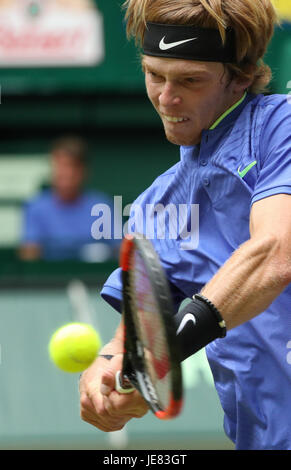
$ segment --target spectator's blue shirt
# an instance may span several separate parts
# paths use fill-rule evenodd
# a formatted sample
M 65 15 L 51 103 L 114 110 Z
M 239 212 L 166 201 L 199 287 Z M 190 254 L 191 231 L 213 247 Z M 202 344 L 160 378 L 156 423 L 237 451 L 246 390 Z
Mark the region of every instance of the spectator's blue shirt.
M 144 207 L 148 204 L 199 204 L 199 246 L 192 250 L 181 250 L 182 239 L 152 240 L 169 278 L 176 309 L 184 298 L 190 297 L 201 289 L 240 245 L 250 238 L 249 219 L 252 204 L 264 198 L 282 193 L 291 195 L 291 107 L 287 97 L 282 95 L 264 96 L 247 95 L 245 99 L 212 129 L 203 131 L 200 146 L 181 147 L 181 158 L 179 163 L 159 177 L 135 202 Z M 291 284 L 267 310 L 252 320 L 228 332 L 227 337 L 212 342 L 206 349 L 216 386 L 225 414 L 224 426 L 227 434 L 236 444 L 236 449 L 291 449 Z M 103 286 L 102 295 L 110 304 L 120 311 L 121 288 L 120 270 L 115 270 Z
M 48 189 L 43 191 L 25 204 L 23 218 L 23 224 L 22 243 L 36 243 L 42 246 L 43 251 L 42 258 L 49 260 L 68 259 L 72 258 L 77 259 L 86 259 L 86 248 L 87 244 L 97 243 L 92 236 L 91 230 L 94 219 L 91 214 L 92 209 L 95 204 L 106 204 L 113 210 L 113 203 L 109 196 L 101 192 L 89 191 L 84 191 L 78 198 L 71 202 L 63 202 L 52 190 Z

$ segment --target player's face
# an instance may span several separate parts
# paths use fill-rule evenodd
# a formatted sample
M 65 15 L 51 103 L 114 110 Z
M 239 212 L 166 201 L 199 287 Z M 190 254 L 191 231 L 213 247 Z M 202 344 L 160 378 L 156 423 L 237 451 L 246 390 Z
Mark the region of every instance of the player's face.
M 203 62 L 175 59 L 169 59 L 147 56 L 143 57 L 143 66 L 148 96 L 162 120 L 167 138 L 171 142 L 178 145 L 197 145 L 201 139 L 201 134 L 204 129 L 209 129 L 214 122 L 228 109 L 240 99 L 242 92 L 238 92 L 231 82 L 223 64 L 211 62 Z

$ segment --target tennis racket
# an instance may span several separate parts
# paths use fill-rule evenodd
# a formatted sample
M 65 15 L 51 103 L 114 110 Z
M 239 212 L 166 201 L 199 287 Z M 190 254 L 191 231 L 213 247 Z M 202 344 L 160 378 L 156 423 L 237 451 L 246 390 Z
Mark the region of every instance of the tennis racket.
M 122 371 L 116 373 L 116 390 L 120 393 L 130 393 L 136 388 L 146 401 L 153 412 L 160 419 L 172 419 L 180 413 L 182 406 L 182 375 L 179 357 L 179 351 L 176 336 L 176 329 L 173 318 L 175 312 L 172 304 L 169 286 L 158 257 L 150 241 L 138 234 L 126 236 L 122 241 L 120 259 L 120 264 L 122 269 L 123 297 L 124 345 L 124 351 Z

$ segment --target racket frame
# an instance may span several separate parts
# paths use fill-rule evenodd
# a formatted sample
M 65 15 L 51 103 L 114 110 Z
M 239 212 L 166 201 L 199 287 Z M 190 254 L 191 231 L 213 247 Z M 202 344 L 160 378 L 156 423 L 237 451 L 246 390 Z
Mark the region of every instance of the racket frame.
M 150 241 L 140 234 L 132 234 L 126 236 L 122 242 L 120 260 L 120 265 L 122 269 L 123 295 L 124 346 L 124 358 L 120 384 L 122 388 L 127 389 L 133 385 L 142 395 L 156 416 L 160 419 L 164 420 L 173 418 L 179 414 L 182 408 L 183 398 L 182 376 L 181 365 L 177 355 L 178 345 L 176 335 L 176 328 L 173 319 L 175 313 L 171 298 L 171 294 L 167 279 L 161 266 L 159 258 Z M 147 374 L 142 343 L 139 339 L 134 321 L 133 309 L 135 304 L 131 287 L 130 273 L 131 269 L 131 260 L 135 250 L 137 250 L 145 266 L 149 279 L 153 295 L 160 311 L 161 319 L 167 339 L 168 354 L 169 353 L 171 393 L 168 399 L 168 405 L 166 409 L 162 410 L 158 404 L 158 399 L 154 387 L 151 382 L 149 373 Z

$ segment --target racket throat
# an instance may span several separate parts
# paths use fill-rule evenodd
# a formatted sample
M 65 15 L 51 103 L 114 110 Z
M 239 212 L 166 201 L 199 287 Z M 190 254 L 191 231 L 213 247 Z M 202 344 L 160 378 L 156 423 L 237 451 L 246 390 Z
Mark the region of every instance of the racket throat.
M 141 344 L 137 340 L 135 344 L 136 348 L 136 352 L 135 356 L 131 356 L 130 360 L 128 360 L 127 365 L 124 369 L 123 375 L 122 382 L 125 381 L 125 388 L 126 387 L 129 381 L 140 393 L 146 401 L 154 413 L 161 410 L 157 394 L 148 374 L 144 371 L 144 367 L 142 362 L 143 358 L 143 349 Z M 131 364 L 133 364 L 133 368 Z
M 141 372 L 137 370 L 135 373 L 139 391 L 147 402 L 154 413 L 161 410 L 161 409 L 158 404 L 158 397 L 152 384 L 147 374 L 143 372 Z

